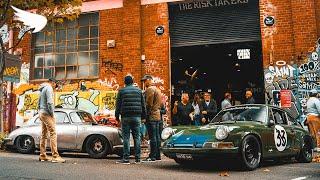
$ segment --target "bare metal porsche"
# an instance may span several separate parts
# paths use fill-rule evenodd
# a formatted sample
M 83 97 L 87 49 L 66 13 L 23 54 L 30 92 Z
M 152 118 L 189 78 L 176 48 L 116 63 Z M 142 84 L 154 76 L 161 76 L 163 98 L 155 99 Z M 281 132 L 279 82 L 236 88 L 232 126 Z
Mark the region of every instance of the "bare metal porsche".
M 118 128 L 114 127 L 98 125 L 90 114 L 84 111 L 72 109 L 56 109 L 55 112 L 58 149 L 61 152 L 65 151 L 84 152 L 88 153 L 91 158 L 102 158 L 109 154 L 116 154 L 121 155 L 122 151 L 122 143 L 121 132 Z M 9 134 L 8 138 L 5 139 L 5 145 L 9 147 L 10 146 L 16 148 L 19 153 L 32 153 L 39 148 L 41 133 L 41 122 L 38 114 L 28 121 L 21 127 L 15 130 Z M 48 140 L 47 147 L 48 149 L 50 144 Z

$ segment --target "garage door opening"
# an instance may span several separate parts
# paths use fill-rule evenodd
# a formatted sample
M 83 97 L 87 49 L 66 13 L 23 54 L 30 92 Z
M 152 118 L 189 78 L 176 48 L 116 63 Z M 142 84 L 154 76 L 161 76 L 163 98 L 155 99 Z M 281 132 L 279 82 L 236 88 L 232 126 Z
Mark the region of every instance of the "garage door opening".
M 264 95 L 263 91 L 264 87 L 263 73 L 262 54 L 261 41 L 255 41 L 251 42 L 245 42 L 210 45 L 205 45 L 181 47 L 176 47 L 172 48 L 172 73 L 172 102 L 179 99 L 182 92 L 189 92 L 192 96 L 195 91 L 201 92 L 210 91 L 217 102 L 219 108 L 225 92 L 231 92 L 233 96 L 233 102 L 236 104 L 244 103 L 245 89 L 252 89 L 256 103 L 264 103 Z

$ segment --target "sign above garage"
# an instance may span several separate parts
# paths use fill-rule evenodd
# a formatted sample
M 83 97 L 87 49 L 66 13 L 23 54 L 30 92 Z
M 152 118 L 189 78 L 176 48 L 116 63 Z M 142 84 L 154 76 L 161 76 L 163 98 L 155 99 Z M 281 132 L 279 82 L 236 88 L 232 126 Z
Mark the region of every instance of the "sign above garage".
M 179 10 L 182 11 L 190 10 L 195 9 L 212 8 L 221 7 L 238 5 L 247 4 L 249 3 L 249 0 L 201 0 L 203 1 L 198 1 L 183 3 L 179 3 Z

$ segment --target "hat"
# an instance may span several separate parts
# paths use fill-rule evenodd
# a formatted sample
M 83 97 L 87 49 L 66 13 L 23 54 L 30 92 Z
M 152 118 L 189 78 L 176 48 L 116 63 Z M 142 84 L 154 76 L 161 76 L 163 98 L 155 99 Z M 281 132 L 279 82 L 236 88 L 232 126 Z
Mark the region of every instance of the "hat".
M 53 82 L 56 83 L 58 81 L 54 78 L 49 78 L 49 80 L 48 78 L 49 82 Z
M 140 80 L 142 81 L 149 80 L 147 79 L 153 80 L 153 77 L 150 75 L 146 75 L 148 74 L 144 75 L 144 77 Z
M 309 93 L 316 94 L 318 93 L 317 89 L 313 89 L 309 91 L 311 92 Z
M 124 82 L 127 86 L 128 85 L 133 84 L 133 77 L 131 75 L 127 75 L 126 77 L 125 75 Z

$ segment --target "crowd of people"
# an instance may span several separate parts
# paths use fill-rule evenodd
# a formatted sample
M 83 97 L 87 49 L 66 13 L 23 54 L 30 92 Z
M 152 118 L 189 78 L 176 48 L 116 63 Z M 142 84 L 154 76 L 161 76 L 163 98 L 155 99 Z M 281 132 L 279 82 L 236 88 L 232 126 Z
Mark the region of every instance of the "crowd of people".
M 189 101 L 189 93 L 183 92 L 181 95 L 181 101 L 175 101 L 173 107 L 172 111 L 173 115 L 172 120 L 172 126 L 179 125 L 194 125 L 198 126 L 202 125 L 207 124 L 211 121 L 218 112 L 218 108 L 216 100 L 212 96 L 211 92 L 195 93 L 193 96 L 193 100 Z M 232 95 L 229 91 L 224 94 L 224 98 L 221 104 L 221 109 L 224 109 L 228 107 L 232 106 Z M 248 89 L 245 94 L 245 100 L 244 104 L 255 104 L 255 100 L 253 96 L 252 90 Z

